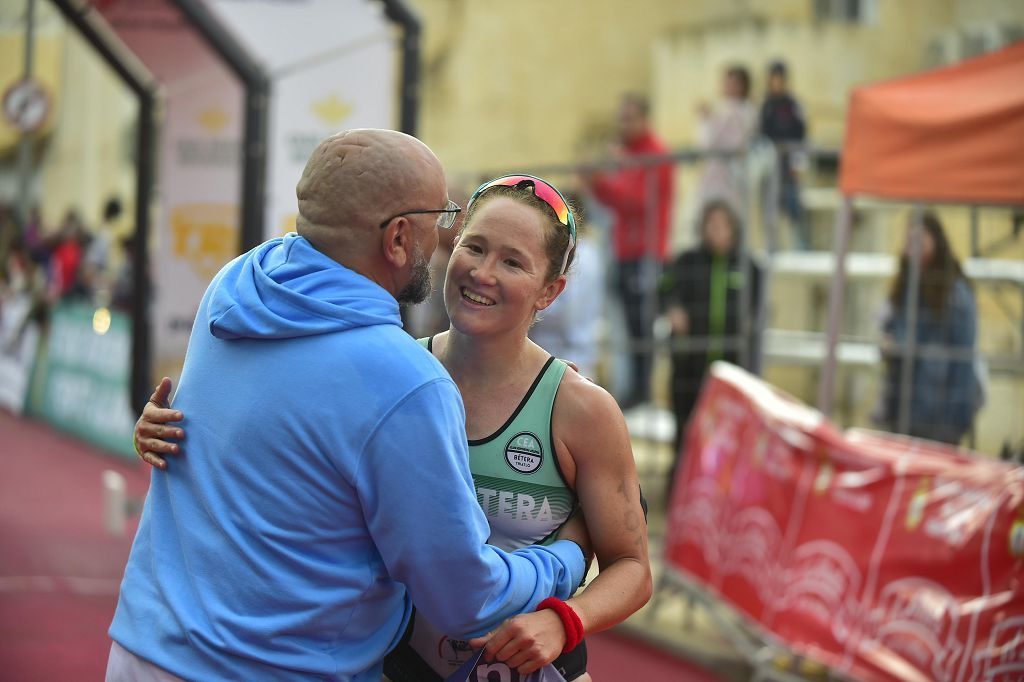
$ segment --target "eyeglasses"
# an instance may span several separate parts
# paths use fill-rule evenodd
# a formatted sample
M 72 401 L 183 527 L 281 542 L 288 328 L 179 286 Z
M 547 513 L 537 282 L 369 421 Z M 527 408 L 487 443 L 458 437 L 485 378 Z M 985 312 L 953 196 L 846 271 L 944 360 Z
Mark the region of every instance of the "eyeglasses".
M 522 187 L 527 186 L 531 187 L 535 195 L 551 207 L 559 221 L 568 228 L 570 239 L 562 263 L 560 274 L 564 274 L 568 261 L 569 256 L 576 244 L 577 237 L 574 217 L 565 198 L 554 186 L 540 178 L 530 175 L 519 174 L 498 177 L 480 186 L 474 193 L 467 204 L 467 211 L 482 194 L 493 187 L 498 186 Z
M 417 210 L 413 210 L 400 213 L 393 216 L 382 222 L 379 227 L 383 229 L 393 220 L 399 217 L 416 214 L 431 214 L 435 213 L 439 214 L 436 223 L 437 228 L 442 229 L 449 229 L 454 225 L 457 215 L 463 209 L 449 199 L 444 209 Z

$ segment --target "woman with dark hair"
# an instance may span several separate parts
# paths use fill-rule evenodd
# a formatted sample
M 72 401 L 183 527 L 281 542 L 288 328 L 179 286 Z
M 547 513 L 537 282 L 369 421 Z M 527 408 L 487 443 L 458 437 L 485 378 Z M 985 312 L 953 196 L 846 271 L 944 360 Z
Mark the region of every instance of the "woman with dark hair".
M 920 275 L 919 297 L 916 303 L 915 346 L 909 405 L 908 435 L 957 444 L 970 428 L 978 401 L 978 393 L 973 361 L 976 339 L 977 315 L 972 287 L 950 245 L 938 217 L 931 210 L 923 213 L 919 249 Z M 883 357 L 885 361 L 885 373 L 880 411 L 876 420 L 885 428 L 897 432 L 899 425 L 903 347 L 908 335 L 907 292 L 910 275 L 911 232 L 909 228 L 897 275 L 892 284 L 888 299 L 890 312 L 884 324 Z
M 756 353 L 759 334 L 756 321 L 760 292 L 760 270 L 752 260 L 746 271 L 739 248 L 740 220 L 732 206 L 724 200 L 714 200 L 704 205 L 699 222 L 701 242 L 697 248 L 681 254 L 666 273 L 663 283 L 663 298 L 673 337 L 671 393 L 673 409 L 676 419 L 675 458 L 668 482 L 670 490 L 678 462 L 686 424 L 697 401 L 704 376 L 709 365 L 719 359 L 741 365 L 743 343 L 747 345 L 748 359 Z M 748 339 L 740 339 L 742 315 L 747 315 L 753 332 Z M 748 309 L 744 312 L 741 308 L 742 289 L 749 284 Z

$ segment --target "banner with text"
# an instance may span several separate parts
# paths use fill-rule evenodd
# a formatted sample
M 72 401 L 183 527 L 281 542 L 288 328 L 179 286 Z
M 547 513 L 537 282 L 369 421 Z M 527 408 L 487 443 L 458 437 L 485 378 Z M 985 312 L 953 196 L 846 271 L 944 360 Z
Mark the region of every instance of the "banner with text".
M 394 30 L 383 13 L 384 4 L 378 0 L 262 0 L 209 0 L 210 8 L 267 70 L 271 80 L 265 238 L 279 236 L 295 229 L 297 210 L 295 188 L 311 152 L 322 139 L 342 129 L 370 127 L 391 129 L 397 123 L 396 102 L 397 89 Z
M 97 6 L 118 35 L 162 83 L 166 97 L 159 156 L 160 216 L 152 250 L 155 287 L 153 318 L 155 375 L 178 376 L 198 304 L 208 283 L 221 266 L 238 253 L 242 166 L 243 86 L 168 0 L 105 0 Z M 206 0 L 210 10 L 267 71 L 271 81 L 266 189 L 265 237 L 270 238 L 294 230 L 297 211 L 295 187 L 312 149 L 325 137 L 344 128 L 395 126 L 397 89 L 394 32 L 378 0 L 261 0 Z
M 120 38 L 160 82 L 164 91 L 162 124 L 160 128 L 158 182 L 159 212 L 150 252 L 154 279 L 154 300 L 152 309 L 154 374 L 178 377 L 199 302 L 213 275 L 238 252 L 241 213 L 240 208 L 242 174 L 243 86 L 169 0 L 105 0 L 98 8 Z
M 861 680 L 1012 680 L 1024 675 L 1024 488 L 1024 469 L 923 441 L 872 432 L 840 432 L 819 414 L 731 364 L 714 364 L 685 440 L 685 462 L 678 473 L 670 510 L 665 556 L 670 567 L 705 585 L 769 635 L 846 676 Z
M 37 360 L 28 410 L 60 428 L 114 453 L 135 459 L 132 436 L 136 418 L 128 402 L 131 337 L 131 322 L 123 313 L 103 307 L 97 308 L 88 302 L 62 302 L 52 311 L 46 343 Z
M 0 291 L 0 406 L 16 414 L 21 414 L 24 408 L 40 338 L 40 326 L 34 313 L 36 304 L 31 294 L 24 291 Z M 12 268 L 11 277 L 15 279 L 21 274 Z

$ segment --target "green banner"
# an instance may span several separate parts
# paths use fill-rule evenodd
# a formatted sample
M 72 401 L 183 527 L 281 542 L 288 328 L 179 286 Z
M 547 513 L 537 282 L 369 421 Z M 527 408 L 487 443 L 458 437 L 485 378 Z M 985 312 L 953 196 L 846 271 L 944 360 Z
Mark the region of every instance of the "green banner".
M 119 455 L 133 458 L 132 433 L 136 417 L 131 410 L 129 398 L 131 338 L 131 320 L 122 313 L 104 308 L 97 308 L 85 302 L 66 302 L 58 305 L 52 313 L 49 332 L 45 347 L 38 357 L 30 402 L 30 411 L 60 428 Z

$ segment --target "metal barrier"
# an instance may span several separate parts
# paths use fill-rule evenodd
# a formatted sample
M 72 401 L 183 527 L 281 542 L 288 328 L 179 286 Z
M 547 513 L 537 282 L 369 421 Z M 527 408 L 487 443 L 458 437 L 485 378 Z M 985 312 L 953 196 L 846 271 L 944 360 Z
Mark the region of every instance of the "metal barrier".
M 902 206 L 878 202 L 846 206 L 833 188 L 836 151 L 793 146 L 781 150 L 759 143 L 748 150 L 733 153 L 686 148 L 664 154 L 602 160 L 590 163 L 546 165 L 520 169 L 548 178 L 563 189 L 580 186 L 580 175 L 641 170 L 646 189 L 643 231 L 648 256 L 637 270 L 642 281 L 638 326 L 628 332 L 628 315 L 638 311 L 624 311 L 614 269 L 619 265 L 611 252 L 615 217 L 591 195 L 583 193 L 584 213 L 591 233 L 582 237 L 597 242 L 603 252 L 605 290 L 613 300 L 605 302 L 598 338 L 602 369 L 597 378 L 621 400 L 626 396 L 631 354 L 641 354 L 646 362 L 634 365 L 653 367 L 652 380 L 640 408 L 626 411 L 634 436 L 659 448 L 672 439 L 671 397 L 664 386 L 674 359 L 709 351 L 711 356 L 726 358 L 757 373 L 793 366 L 813 367 L 827 359 L 828 328 L 835 328 L 839 359 L 867 381 L 876 381 L 886 362 L 900 365 L 897 383 L 899 412 L 891 429 L 910 433 L 910 411 L 917 396 L 912 393 L 914 365 L 937 359 L 948 364 L 985 358 L 990 371 L 1016 380 L 1024 374 L 1024 305 L 1019 313 L 1003 304 L 1016 336 L 1013 352 L 987 356 L 976 349 L 966 350 L 929 342 L 923 346 L 910 334 L 899 349 L 885 348 L 878 330 L 843 332 L 843 318 L 851 312 L 832 305 L 830 325 L 820 320 L 800 329 L 778 329 L 772 318 L 801 304 L 777 293 L 778 282 L 801 276 L 818 282 L 814 286 L 829 292 L 872 280 L 881 281 L 896 274 L 895 257 L 887 253 L 857 253 L 857 268 L 836 272 L 831 249 L 842 245 L 830 243 L 827 223 L 840 220 L 842 212 L 893 211 Z M 733 290 L 725 315 L 736 319 L 733 328 L 711 334 L 672 335 L 665 313 L 664 270 L 657 256 L 659 187 L 655 170 L 670 163 L 676 173 L 672 243 L 692 247 L 697 229 L 692 223 L 702 201 L 698 194 L 700 173 L 712 161 L 726 166 L 740 190 L 732 203 L 744 226 L 736 237 L 737 280 L 748 283 Z M 804 211 L 811 246 L 826 250 L 802 251 L 784 247 L 779 191 L 781 187 L 779 153 L 805 154 L 811 169 L 825 168 L 821 178 L 805 178 L 805 193 L 835 198 L 833 209 Z M 989 282 L 1018 289 L 1024 302 L 1024 265 L 1014 261 L 973 258 L 964 263 L 967 275 L 986 288 Z M 863 400 L 852 407 L 848 396 L 842 401 L 844 426 L 870 425 Z M 911 280 L 905 302 L 910 328 L 916 326 L 921 273 Z M 819 389 L 818 404 L 831 413 L 836 389 L 835 377 L 825 376 Z M 639 458 L 652 479 L 665 470 L 665 454 Z M 467 188 L 510 169 L 502 169 L 463 177 Z M 978 210 L 972 208 L 972 244 L 980 244 Z M 1021 438 L 1010 424 L 1006 424 L 1005 441 Z M 914 357 L 915 362 L 898 363 L 903 357 Z M 976 288 L 976 298 L 988 294 Z

